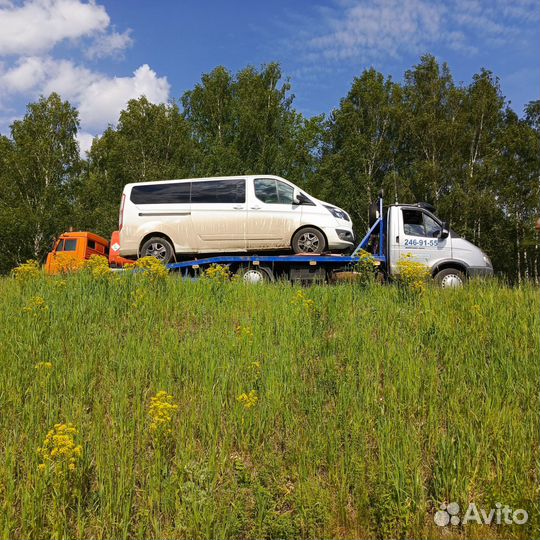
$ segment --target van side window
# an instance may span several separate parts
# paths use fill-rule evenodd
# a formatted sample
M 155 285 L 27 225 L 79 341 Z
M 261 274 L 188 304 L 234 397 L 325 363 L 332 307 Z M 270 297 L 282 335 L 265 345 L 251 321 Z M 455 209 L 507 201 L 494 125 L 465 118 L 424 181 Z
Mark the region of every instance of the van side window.
M 60 252 L 64 250 L 64 239 L 60 240 L 56 248 L 56 252 Z
M 192 203 L 245 203 L 245 179 L 237 180 L 198 181 L 192 183 L 191 198 Z
M 184 203 L 189 204 L 190 198 L 191 182 L 178 182 L 176 183 L 160 183 L 137 186 L 132 187 L 130 199 L 134 204 L 179 204 Z
M 278 196 L 280 204 L 288 204 L 292 205 L 294 196 L 294 188 L 282 182 L 276 180 Z
M 255 187 L 255 197 L 264 203 L 269 204 L 279 204 L 279 198 L 277 193 L 276 182 L 273 178 L 257 178 L 254 183 Z
M 255 194 L 258 199 L 267 204 L 293 204 L 294 188 L 282 182 L 272 179 L 255 179 L 254 184 Z
M 254 182 L 255 194 L 258 199 L 267 204 L 279 204 L 279 200 L 277 190 L 276 183 L 274 179 L 255 179 Z

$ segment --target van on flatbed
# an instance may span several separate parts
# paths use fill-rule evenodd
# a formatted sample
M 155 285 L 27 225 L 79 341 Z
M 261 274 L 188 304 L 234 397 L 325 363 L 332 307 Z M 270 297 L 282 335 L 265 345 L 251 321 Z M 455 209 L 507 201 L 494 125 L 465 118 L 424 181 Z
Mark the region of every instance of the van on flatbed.
M 287 180 L 277 176 L 260 175 L 174 180 L 128 184 L 123 189 L 119 223 L 120 233 L 120 256 L 130 258 L 153 256 L 166 263 L 191 255 L 207 253 L 242 253 L 286 251 L 297 253 L 314 253 L 352 251 L 354 244 L 353 226 L 350 217 L 344 210 L 309 195 Z

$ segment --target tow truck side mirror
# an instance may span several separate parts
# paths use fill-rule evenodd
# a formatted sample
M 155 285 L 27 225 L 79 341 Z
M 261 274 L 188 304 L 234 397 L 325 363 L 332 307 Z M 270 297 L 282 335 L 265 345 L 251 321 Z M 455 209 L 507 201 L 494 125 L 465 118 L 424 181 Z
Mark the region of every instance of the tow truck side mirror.
M 447 222 L 443 222 L 441 232 L 440 230 L 439 237 L 440 239 L 444 239 L 448 237 L 449 235 L 449 226 Z

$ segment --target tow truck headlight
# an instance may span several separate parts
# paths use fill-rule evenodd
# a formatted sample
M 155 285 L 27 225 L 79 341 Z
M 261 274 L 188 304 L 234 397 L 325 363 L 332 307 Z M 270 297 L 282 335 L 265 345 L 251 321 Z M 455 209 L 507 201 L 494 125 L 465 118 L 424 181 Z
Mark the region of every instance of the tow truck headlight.
M 335 218 L 345 220 L 350 222 L 350 218 L 346 212 L 336 207 L 325 205 L 325 207 Z

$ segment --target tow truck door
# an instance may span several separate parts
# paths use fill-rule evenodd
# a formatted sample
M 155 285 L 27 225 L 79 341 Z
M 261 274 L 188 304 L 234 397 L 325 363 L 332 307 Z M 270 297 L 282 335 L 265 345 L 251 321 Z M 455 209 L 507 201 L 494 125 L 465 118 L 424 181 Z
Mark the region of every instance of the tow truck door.
M 420 208 L 412 208 L 402 207 L 398 213 L 399 219 L 399 258 L 409 253 L 414 260 L 432 267 L 439 261 L 452 258 L 451 249 L 451 241 L 449 237 L 443 239 L 439 237 L 442 229 L 442 224 L 426 211 Z

